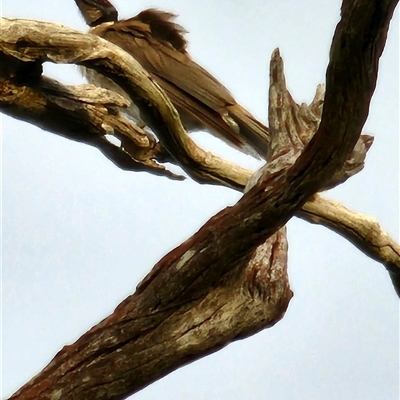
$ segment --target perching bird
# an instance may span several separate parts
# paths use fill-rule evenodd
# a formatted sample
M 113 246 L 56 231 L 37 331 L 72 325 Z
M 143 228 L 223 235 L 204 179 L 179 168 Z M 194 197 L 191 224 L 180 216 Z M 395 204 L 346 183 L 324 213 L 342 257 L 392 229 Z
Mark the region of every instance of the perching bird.
M 118 21 L 118 12 L 108 0 L 75 0 L 86 22 L 91 28 L 90 32 L 112 42 L 131 54 L 164 90 L 179 113 L 182 123 L 187 131 L 206 130 L 231 145 L 246 153 L 267 158 L 269 147 L 268 128 L 254 118 L 250 113 L 237 103 L 228 90 L 211 75 L 194 61 L 186 51 L 187 42 L 184 36 L 185 30 L 179 25 L 173 22 L 174 14 L 153 9 L 148 9 L 129 19 Z M 93 83 L 116 91 L 116 85 L 93 71 L 87 70 L 87 77 Z M 133 117 L 137 119 L 137 109 L 133 108 Z

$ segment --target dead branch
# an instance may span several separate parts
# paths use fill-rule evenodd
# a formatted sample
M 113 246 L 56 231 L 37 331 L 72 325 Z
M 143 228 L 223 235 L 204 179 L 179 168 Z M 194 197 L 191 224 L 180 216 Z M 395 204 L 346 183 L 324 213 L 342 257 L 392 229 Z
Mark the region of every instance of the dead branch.
M 22 82 L 19 77 L 20 71 L 26 63 L 3 55 L 0 59 L 0 87 L 0 105 L 2 112 L 14 117 L 36 125 L 66 138 L 96 147 L 115 164 L 122 169 L 133 171 L 144 171 L 158 175 L 166 176 L 173 179 L 184 179 L 183 177 L 173 174 L 157 162 L 160 149 L 153 135 L 141 129 L 119 112 L 118 107 L 127 106 L 127 100 L 115 93 L 89 85 L 73 86 L 64 86 L 53 80 L 38 76 L 36 82 Z M 121 141 L 122 146 L 118 146 L 107 140 L 107 135 L 113 135 Z M 22 77 L 26 80 L 26 66 Z
M 266 168 L 260 178 L 236 205 L 227 208 L 212 218 L 191 238 L 160 260 L 148 277 L 140 284 L 137 291 L 120 305 L 112 315 L 93 328 L 74 344 L 63 349 L 43 371 L 12 396 L 13 399 L 122 399 L 182 365 L 220 348 L 232 341 L 269 326 L 281 318 L 291 297 L 286 274 L 286 250 L 282 227 L 303 204 L 339 171 L 358 139 L 368 114 L 369 103 L 375 87 L 378 69 L 378 60 L 383 50 L 390 20 L 397 1 L 384 0 L 377 2 L 366 1 L 343 1 L 342 18 L 335 32 L 327 75 L 327 89 L 320 126 L 307 147 L 298 158 L 296 152 L 278 150 L 270 168 Z M 157 134 L 169 124 L 177 129 L 166 128 L 167 133 L 179 132 L 181 127 L 167 100 L 167 106 L 149 110 L 154 122 L 152 127 Z M 105 72 L 117 72 L 116 82 L 121 84 L 135 101 L 146 89 L 135 88 L 108 63 Z M 278 120 L 275 124 L 276 129 L 284 125 Z M 149 100 L 150 89 L 143 97 Z
M 374 218 L 355 213 L 349 210 L 339 203 L 334 201 L 325 199 L 316 194 L 310 201 L 308 201 L 298 213 L 297 216 L 311 223 L 324 225 L 344 237 L 352 243 L 365 254 L 371 258 L 381 263 L 385 266 L 389 273 L 396 291 L 400 298 L 400 282 L 396 280 L 400 275 L 400 246 L 381 228 L 379 224 Z
M 365 254 L 384 265 L 389 273 L 396 291 L 400 294 L 400 249 L 393 239 L 371 218 L 350 211 L 340 204 L 315 195 L 312 199 L 307 202 L 295 215 L 309 222 L 325 226 L 346 238 Z M 272 151 L 274 155 L 285 150 L 288 152 L 292 151 L 294 157 L 298 156 L 313 136 L 319 125 L 322 113 L 323 97 L 322 86 L 318 87 L 314 98 L 309 106 L 297 104 L 292 98 L 286 86 L 282 59 L 276 54 L 271 59 L 269 114 Z M 320 190 L 326 190 L 346 181 L 350 177 L 362 170 L 367 152 L 372 144 L 373 138 L 368 135 L 361 135 L 356 145 L 341 168 L 322 186 Z M 274 164 L 268 164 L 255 173 L 250 179 L 246 187 L 245 191 L 249 190 L 265 173 L 271 173 Z
M 246 181 L 242 181 L 242 176 L 246 174 L 243 168 L 235 166 L 229 176 L 225 176 L 225 172 L 230 164 L 224 160 L 200 149 L 189 137 L 182 126 L 178 114 L 167 97 L 159 87 L 130 55 L 118 47 L 96 36 L 79 32 L 57 24 L 51 23 L 27 20 L 17 20 L 2 18 L 0 26 L 0 52 L 7 56 L 31 65 L 48 61 L 58 63 L 73 63 L 94 69 L 112 79 L 124 89 L 146 117 L 161 143 L 178 162 L 181 167 L 195 180 L 201 183 L 206 182 L 214 182 L 230 187 L 237 188 L 236 180 L 245 186 Z M 53 121 L 53 125 L 49 126 L 42 119 L 36 120 L 36 124 L 52 131 L 63 127 L 55 125 L 54 110 L 50 110 L 50 116 Z M 10 110 L 10 103 L 0 103 L 3 110 Z M 234 174 L 235 180 L 230 179 Z M 62 111 L 58 106 L 57 111 Z M 19 115 L 14 110 L 14 115 Z
M 4 52 L 2 58 L 0 104 L 2 111 L 14 117 L 28 121 L 42 128 L 74 140 L 78 140 L 97 147 L 120 168 L 128 170 L 141 170 L 180 179 L 155 161 L 177 161 L 191 177 L 201 183 L 218 184 L 241 190 L 246 184 L 252 172 L 202 150 L 187 136 L 181 125 L 174 109 L 160 89 L 149 78 L 147 74 L 135 60 L 121 49 L 95 36 L 81 33 L 59 25 L 45 22 L 24 20 L 10 20 L 3 18 L 0 27 L 1 33 L 0 50 Z M 145 103 L 145 111 L 153 111 L 164 104 L 164 109 L 161 114 L 165 125 L 156 131 L 169 151 L 175 157 L 165 159 L 165 151 L 157 145 L 152 136 L 142 130 L 116 111 L 116 107 L 127 106 L 126 101 L 116 95 L 106 94 L 105 89 L 98 92 L 103 99 L 96 98 L 94 89 L 90 93 L 90 105 L 86 104 L 89 93 L 87 90 L 83 104 L 77 95 L 73 95 L 74 87 L 64 87 L 56 82 L 41 78 L 41 63 L 45 61 L 82 64 L 100 71 L 116 80 L 123 85 L 129 84 L 131 97 L 139 104 Z M 316 122 L 308 119 L 314 112 L 323 110 L 320 96 L 310 114 L 304 114 L 306 107 L 301 107 L 296 111 L 298 116 L 309 122 Z M 105 139 L 105 134 L 113 134 L 121 140 L 122 146 L 118 148 Z M 335 184 L 342 182 L 341 177 L 348 173 L 348 169 L 339 173 L 339 179 L 334 179 Z M 317 125 L 314 123 L 312 132 L 316 131 Z M 305 139 L 304 134 L 300 132 L 301 140 Z

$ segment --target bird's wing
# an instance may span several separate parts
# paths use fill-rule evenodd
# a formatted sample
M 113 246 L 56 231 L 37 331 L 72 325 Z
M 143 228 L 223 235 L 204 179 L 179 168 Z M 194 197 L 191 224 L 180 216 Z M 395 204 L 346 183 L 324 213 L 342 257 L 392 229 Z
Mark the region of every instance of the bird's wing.
M 222 119 L 220 114 L 204 104 L 193 96 L 182 96 L 182 91 L 174 85 L 160 77 L 154 76 L 155 81 L 161 86 L 180 114 L 183 125 L 187 127 L 193 126 L 193 122 L 190 118 L 199 120 L 203 124 L 199 125 L 199 130 L 204 126 L 208 127 L 210 133 L 223 140 L 228 144 L 234 146 L 242 151 L 255 157 L 258 157 L 257 153 L 251 147 L 247 145 L 242 137 L 229 125 Z M 189 116 L 189 121 L 185 118 Z
M 186 41 L 183 36 L 183 28 L 169 20 L 174 15 L 156 10 L 148 10 L 131 19 L 116 22 L 112 25 L 100 26 L 92 30 L 92 32 L 116 44 L 132 55 L 147 71 L 161 78 L 202 102 L 215 111 L 223 113 L 226 106 L 236 104 L 236 102 L 228 90 L 204 69 L 191 59 L 185 50 L 186 46 Z
M 151 9 L 144 11 L 131 19 L 100 25 L 92 29 L 93 33 L 119 46 L 132 55 L 153 77 L 164 90 L 180 113 L 183 122 L 187 115 L 199 123 L 199 127 L 207 126 L 212 133 L 245 152 L 252 155 L 261 154 L 264 158 L 267 153 L 268 143 L 268 129 L 260 123 L 238 104 L 228 90 L 203 68 L 193 61 L 186 51 L 187 42 L 184 37 L 184 29 L 170 20 L 175 16 L 169 13 Z M 185 127 L 190 128 L 189 124 L 184 123 Z

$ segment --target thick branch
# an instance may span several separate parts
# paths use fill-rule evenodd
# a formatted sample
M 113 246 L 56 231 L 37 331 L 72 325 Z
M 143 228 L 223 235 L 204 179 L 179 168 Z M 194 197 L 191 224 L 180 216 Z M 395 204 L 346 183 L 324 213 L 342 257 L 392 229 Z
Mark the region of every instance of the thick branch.
M 278 154 L 283 151 L 290 152 L 295 159 L 313 136 L 319 125 L 322 113 L 323 97 L 322 87 L 318 86 L 315 97 L 309 106 L 296 104 L 287 89 L 283 69 L 283 62 L 276 52 L 271 61 L 269 114 L 272 154 Z M 400 261 L 398 247 L 385 231 L 381 230 L 377 223 L 372 224 L 370 217 L 366 217 L 349 211 L 339 204 L 324 199 L 319 196 L 315 196 L 295 214 L 308 221 L 320 224 L 328 227 L 346 238 L 363 252 L 375 260 L 381 262 L 388 270 L 397 293 L 400 294 Z M 364 167 L 364 161 L 368 150 L 372 144 L 373 138 L 367 135 L 361 135 L 352 153 L 348 155 L 345 163 L 342 167 L 321 189 L 327 189 L 342 183 Z M 253 175 L 249 181 L 245 191 L 249 190 L 265 173 L 271 172 L 274 167 L 273 163 L 263 167 Z
M 263 304 L 261 313 L 252 316 L 257 319 L 258 329 L 269 326 L 283 314 L 291 294 L 282 275 L 265 274 L 256 268 L 253 273 L 248 273 L 259 249 L 269 236 L 268 244 L 276 256 L 284 249 L 281 241 L 274 242 L 281 231 L 275 234 L 307 200 L 327 182 L 342 166 L 348 153 L 354 148 L 368 113 L 369 104 L 376 82 L 379 58 L 382 52 L 390 19 L 397 1 L 365 1 L 345 2 L 343 16 L 335 34 L 327 76 L 327 90 L 321 123 L 317 132 L 306 149 L 296 161 L 289 154 L 274 158 L 272 171 L 266 170 L 260 181 L 235 205 L 220 212 L 192 237 L 161 260 L 135 293 L 121 304 L 114 313 L 71 346 L 64 348 L 44 371 L 14 395 L 13 399 L 121 399 L 185 363 L 217 349 L 238 337 L 249 334 L 248 326 L 243 327 L 218 301 L 217 292 L 234 304 L 241 304 L 247 312 L 238 313 L 241 319 L 254 309 L 248 295 L 240 293 L 247 281 L 253 282 L 250 298 L 257 297 Z M 165 108 L 153 111 L 155 131 L 162 127 L 161 115 Z M 177 325 L 179 318 L 184 315 L 185 325 Z M 171 346 L 164 352 L 164 344 L 167 340 Z M 221 322 L 226 322 L 231 332 L 227 331 Z M 207 343 L 208 349 L 200 348 L 201 343 Z M 268 266 L 276 265 L 272 258 Z

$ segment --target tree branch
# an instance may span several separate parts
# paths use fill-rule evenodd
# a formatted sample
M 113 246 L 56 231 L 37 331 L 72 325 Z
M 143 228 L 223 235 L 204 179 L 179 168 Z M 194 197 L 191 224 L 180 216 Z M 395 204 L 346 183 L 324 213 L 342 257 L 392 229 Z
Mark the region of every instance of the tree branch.
M 324 225 L 344 237 L 352 243 L 365 254 L 371 258 L 383 264 L 386 268 L 390 275 L 397 294 L 400 296 L 400 282 L 398 281 L 400 274 L 400 246 L 390 237 L 388 233 L 381 229 L 378 222 L 373 218 L 358 214 L 349 210 L 339 203 L 325 199 L 316 194 L 310 201 L 308 201 L 298 213 L 297 216 L 311 223 Z
M 327 72 L 327 88 L 321 122 L 316 133 L 299 157 L 292 151 L 277 151 L 275 158 L 252 188 L 233 206 L 225 209 L 212 218 L 191 238 L 163 258 L 133 294 L 118 307 L 113 314 L 93 328 L 74 344 L 64 348 L 42 372 L 11 397 L 15 399 L 122 399 L 180 366 L 226 345 L 231 341 L 272 325 L 282 317 L 291 296 L 286 274 L 286 245 L 283 226 L 304 203 L 339 171 L 358 139 L 367 116 L 370 100 L 376 84 L 378 61 L 383 49 L 390 19 L 397 1 L 382 0 L 376 1 L 365 0 L 356 2 L 344 1 L 342 19 L 337 28 L 332 45 L 331 58 Z M 152 128 L 160 136 L 164 128 L 169 135 L 182 130 L 179 120 L 167 100 L 157 91 L 161 104 L 151 98 L 150 104 L 158 107 L 147 110 L 153 119 Z M 149 100 L 152 94 L 147 81 L 142 81 L 144 89 L 134 87 L 119 72 L 105 62 L 107 71 L 116 73 L 115 81 L 120 83 L 133 99 Z M 101 71 L 104 59 L 95 66 Z M 275 127 L 283 126 L 282 121 L 276 120 Z M 27 46 L 24 50 L 31 57 Z M 7 51 L 14 52 L 12 45 Z
M 112 79 L 126 91 L 150 123 L 150 127 L 157 135 L 163 145 L 190 177 L 199 182 L 211 182 L 238 189 L 236 181 L 241 181 L 242 186 L 247 182 L 241 180 L 246 171 L 242 168 L 236 166 L 229 176 L 224 176 L 229 164 L 222 159 L 200 149 L 190 138 L 186 133 L 181 123 L 177 112 L 167 97 L 159 87 L 130 55 L 118 47 L 94 35 L 86 34 L 52 23 L 27 20 L 15 20 L 2 18 L 0 25 L 0 49 L 5 55 L 29 64 L 41 63 L 48 61 L 58 63 L 73 63 L 94 69 Z M 8 110 L 9 103 L 0 102 L 1 110 Z M 36 119 L 36 124 L 47 126 L 43 119 Z M 45 128 L 54 131 L 56 126 L 49 126 Z M 54 114 L 54 110 L 50 110 L 50 117 Z M 247 176 L 252 173 L 247 171 Z M 233 174 L 235 179 L 231 180 Z
M 127 106 L 127 100 L 115 93 L 89 85 L 73 86 L 64 86 L 53 80 L 38 76 L 35 82 L 22 82 L 18 76 L 19 72 L 27 63 L 0 54 L 0 65 L 7 66 L 7 71 L 0 67 L 0 106 L 2 111 L 11 116 L 36 125 L 66 138 L 96 147 L 115 164 L 122 169 L 133 171 L 144 171 L 174 179 L 184 179 L 172 173 L 156 162 L 160 151 L 154 136 L 136 126 L 131 121 L 118 111 L 118 107 Z M 113 135 L 119 139 L 124 146 L 118 146 L 107 140 L 107 135 Z M 22 78 L 26 78 L 26 66 L 24 72 Z

